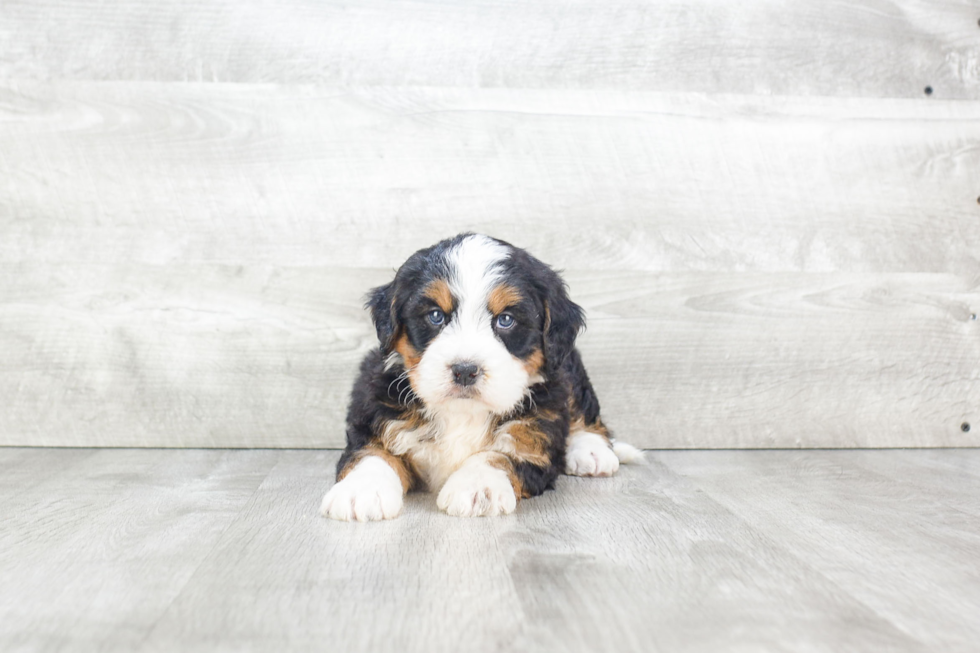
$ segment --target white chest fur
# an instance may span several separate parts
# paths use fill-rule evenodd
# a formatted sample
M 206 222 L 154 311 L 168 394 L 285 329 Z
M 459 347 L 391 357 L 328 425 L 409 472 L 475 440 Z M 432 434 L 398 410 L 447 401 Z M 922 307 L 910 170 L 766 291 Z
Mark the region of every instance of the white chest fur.
M 451 474 L 456 470 L 472 455 L 490 449 L 492 445 L 491 427 L 493 422 L 492 413 L 480 402 L 469 400 L 457 400 L 439 410 L 426 410 L 427 422 L 418 428 L 410 430 L 402 430 L 394 435 L 390 442 L 390 451 L 396 455 L 404 455 L 410 460 L 430 491 L 437 493 Z

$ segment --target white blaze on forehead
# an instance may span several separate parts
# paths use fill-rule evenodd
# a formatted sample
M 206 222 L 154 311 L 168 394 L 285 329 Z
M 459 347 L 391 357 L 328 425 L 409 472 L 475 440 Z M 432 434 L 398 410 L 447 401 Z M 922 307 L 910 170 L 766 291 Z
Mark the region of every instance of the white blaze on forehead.
M 465 238 L 449 250 L 445 256 L 449 274 L 447 281 L 457 304 L 447 324 L 426 348 L 413 376 L 413 387 L 431 412 L 445 402 L 453 403 L 455 387 L 451 366 L 459 362 L 468 361 L 478 366 L 484 373 L 473 388 L 476 393 L 475 399 L 491 412 L 501 414 L 512 409 L 526 393 L 530 378 L 521 361 L 512 356 L 494 331 L 488 304 L 490 293 L 502 281 L 502 264 L 510 255 L 509 248 L 485 236 L 473 235 Z M 465 403 L 454 405 L 462 411 Z
M 527 392 L 531 381 L 522 361 L 514 357 L 495 333 L 488 304 L 490 293 L 503 279 L 502 263 L 510 256 L 509 248 L 485 236 L 473 235 L 465 238 L 444 255 L 449 270 L 448 285 L 457 304 L 447 324 L 425 349 L 412 376 L 413 389 L 425 405 L 425 413 L 429 421 L 428 434 L 405 433 L 405 440 L 397 444 L 410 455 L 421 476 L 432 489 L 440 488 L 459 466 L 489 445 L 491 415 L 507 414 L 520 402 Z M 473 386 L 475 395 L 459 398 L 451 369 L 452 364 L 468 360 L 484 372 Z M 479 497 L 485 496 L 481 485 Z M 505 477 L 506 489 L 512 492 Z
M 476 323 L 468 326 L 474 326 L 484 319 L 489 320 L 487 309 L 489 294 L 501 277 L 500 265 L 509 255 L 507 248 L 483 235 L 474 235 L 466 238 L 448 252 L 446 257 L 450 270 L 449 286 L 452 293 L 459 303 L 457 318 L 464 322 L 472 320 Z

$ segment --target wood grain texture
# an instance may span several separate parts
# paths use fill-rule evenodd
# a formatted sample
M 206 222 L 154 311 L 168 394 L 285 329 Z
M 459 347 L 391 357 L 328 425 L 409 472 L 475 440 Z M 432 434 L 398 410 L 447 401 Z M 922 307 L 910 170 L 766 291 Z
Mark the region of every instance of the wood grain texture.
M 303 83 L 336 86 L 400 85 L 528 88 L 580 88 L 917 98 L 931 84 L 935 97 L 980 99 L 980 65 L 976 5 L 967 1 L 873 0 L 842 2 L 829 6 L 776 0 L 755 0 L 733 3 L 711 0 L 631 1 L 560 0 L 532 3 L 505 1 L 483 2 L 375 1 L 352 4 L 337 1 L 261 3 L 257 2 L 160 0 L 150 5 L 132 0 L 95 5 L 54 0 L 5 1 L 0 9 L 0 35 L 5 45 L 0 55 L 0 80 L 49 79 Z
M 976 435 L 962 430 L 962 423 L 976 424 L 980 397 L 980 329 L 974 307 L 980 304 L 980 281 L 933 275 L 712 275 L 635 275 L 628 282 L 607 278 L 580 285 L 593 321 L 581 346 L 610 424 L 615 430 L 624 416 L 623 437 L 657 448 L 877 447 L 976 446 Z
M 406 508 L 406 518 L 358 529 L 358 524 L 335 523 L 318 516 L 319 501 L 332 482 L 337 453 L 283 452 L 281 462 L 273 469 L 239 517 L 147 637 L 150 650 L 260 650 L 269 648 L 269 642 L 288 641 L 294 650 L 317 650 L 337 646 L 339 650 L 379 650 L 381 642 L 397 643 L 399 649 L 421 651 L 506 650 L 522 617 L 493 520 L 474 520 L 464 525 L 436 511 L 432 495 L 414 495 Z M 200 610 L 216 596 L 223 596 L 228 610 Z
M 417 249 L 464 230 L 486 232 L 527 248 L 568 275 L 593 324 L 581 343 L 610 421 L 626 441 L 657 447 L 974 446 L 980 427 L 979 285 L 980 281 L 980 41 L 974 4 L 952 0 L 863 0 L 826 7 L 772 0 L 722 3 L 707 0 L 492 2 L 234 3 L 227 0 L 87 3 L 0 1 L 0 345 L 0 445 L 311 447 L 342 445 L 344 408 L 356 363 L 373 342 L 360 297 Z
M 203 84 L 22 82 L 0 93 L 0 256 L 2 261 L 267 264 L 395 267 L 417 249 L 464 230 L 482 231 L 524 246 L 559 268 L 732 271 L 947 272 L 974 275 L 980 266 L 976 171 L 980 166 L 980 102 L 952 102 L 684 95 L 625 92 L 377 88 L 348 90 Z
M 440 514 L 431 494 L 411 494 L 399 519 L 378 524 L 346 524 L 322 519 L 316 512 L 338 452 L 0 449 L 0 468 L 13 461 L 40 474 L 72 450 L 79 460 L 27 494 L 11 497 L 11 487 L 0 486 L 4 525 L 0 533 L 0 647 L 5 651 L 228 651 L 315 650 L 432 652 L 526 650 L 557 652 L 772 650 L 787 651 L 972 651 L 979 635 L 980 580 L 975 567 L 980 521 L 963 510 L 962 498 L 977 492 L 977 450 L 805 452 L 647 452 L 649 465 L 625 467 L 610 479 L 559 478 L 557 491 L 523 502 L 512 516 L 466 520 Z M 943 466 L 963 473 L 938 474 Z
M 733 451 L 723 465 L 709 455 L 691 452 L 689 456 L 657 455 L 670 470 L 696 480 L 709 497 L 742 518 L 757 531 L 789 545 L 812 568 L 890 623 L 901 623 L 903 632 L 927 645 L 928 650 L 963 650 L 967 640 L 975 637 L 976 617 L 980 604 L 980 572 L 961 555 L 980 548 L 976 511 L 963 512 L 960 497 L 977 491 L 976 476 L 920 474 L 918 465 L 904 452 L 891 452 L 877 456 L 858 451 L 853 458 L 839 452 L 775 455 L 771 452 L 754 452 L 748 457 Z M 944 459 L 976 465 L 975 455 L 951 451 Z M 921 587 L 920 592 L 907 592 L 909 582 Z M 898 469 L 906 472 L 900 480 L 892 476 Z M 808 497 L 802 510 L 799 496 Z M 901 568 L 901 580 L 892 572 Z
M 578 340 L 602 403 L 605 420 L 622 439 L 639 446 L 666 448 L 975 446 L 977 429 L 963 433 L 961 423 L 980 425 L 980 322 L 972 318 L 980 303 L 979 280 L 948 275 L 762 274 L 583 272 L 567 271 L 572 296 L 587 309 L 590 327 Z M 8 282 L 0 296 L 0 348 L 10 353 L 0 369 L 0 393 L 9 398 L 0 409 L 0 443 L 22 445 L 343 447 L 346 403 L 359 360 L 377 341 L 361 302 L 364 291 L 391 278 L 385 270 L 219 266 L 14 265 L 0 267 Z
M 5 579 L 0 595 L 1 649 L 8 651 L 57 650 L 97 650 L 106 645 L 114 650 L 135 650 L 178 593 L 279 457 L 278 452 L 165 451 L 75 450 L 33 450 L 17 466 L 43 477 L 68 454 L 79 460 L 26 491 L 5 487 L 0 493 L 3 527 L 0 531 L 0 574 Z M 9 452 L 0 448 L 0 459 L 7 459 Z

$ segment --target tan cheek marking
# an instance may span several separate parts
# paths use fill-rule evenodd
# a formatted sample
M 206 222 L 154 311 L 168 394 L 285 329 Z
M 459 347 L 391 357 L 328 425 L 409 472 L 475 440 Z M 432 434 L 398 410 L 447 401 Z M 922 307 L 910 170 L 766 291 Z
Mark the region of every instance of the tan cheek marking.
M 453 309 L 453 298 L 448 283 L 444 280 L 438 279 L 431 282 L 425 290 L 424 295 L 434 301 L 446 315 L 451 313 Z
M 542 352 L 540 349 L 536 349 L 524 361 L 523 366 L 529 377 L 534 377 L 540 373 L 544 364 L 544 357 Z
M 393 349 L 400 354 L 405 364 L 406 368 L 413 368 L 417 366 L 420 360 L 419 354 L 411 344 L 408 339 L 407 333 L 403 331 L 396 338 L 393 345 Z
M 522 298 L 521 292 L 514 287 L 506 284 L 502 284 L 495 287 L 490 293 L 488 297 L 488 308 L 493 315 L 497 315 L 508 308 L 520 302 Z

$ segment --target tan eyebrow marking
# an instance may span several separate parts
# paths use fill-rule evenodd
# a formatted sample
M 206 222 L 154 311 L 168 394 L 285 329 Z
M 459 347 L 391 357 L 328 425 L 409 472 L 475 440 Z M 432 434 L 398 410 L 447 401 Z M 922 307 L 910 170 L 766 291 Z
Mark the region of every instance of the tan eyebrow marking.
M 444 313 L 448 314 L 452 312 L 453 306 L 453 298 L 448 283 L 442 279 L 436 279 L 429 284 L 423 294 L 434 301 Z
M 490 293 L 488 299 L 488 307 L 492 314 L 496 315 L 502 312 L 509 307 L 514 305 L 520 302 L 522 298 L 520 291 L 516 288 L 507 284 L 502 284 L 495 287 Z

